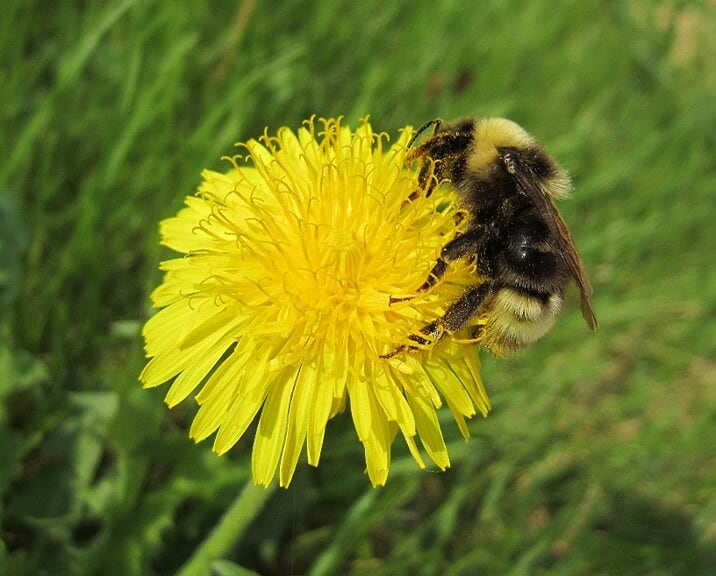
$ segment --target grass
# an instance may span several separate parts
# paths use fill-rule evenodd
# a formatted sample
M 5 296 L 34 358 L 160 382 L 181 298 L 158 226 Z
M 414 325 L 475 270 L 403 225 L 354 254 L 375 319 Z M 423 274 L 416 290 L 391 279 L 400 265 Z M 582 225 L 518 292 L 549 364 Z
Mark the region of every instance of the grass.
M 550 335 L 514 360 L 483 359 L 483 376 L 494 406 L 489 419 L 471 422 L 472 440 L 465 444 L 444 415 L 453 465 L 448 473 L 419 472 L 398 442 L 387 488 L 373 491 L 362 473 L 362 452 L 346 414 L 330 423 L 320 468 L 301 465 L 290 491 L 274 491 L 245 534 L 213 564 L 213 574 L 294 574 L 706 575 L 716 561 L 716 273 L 713 263 L 716 174 L 716 76 L 711 62 L 716 40 L 714 1 L 520 3 L 511 1 L 472 6 L 462 2 L 243 2 L 238 4 L 117 2 L 11 3 L 0 23 L 0 155 L 0 523 L 0 574 L 171 574 L 187 563 L 248 481 L 248 443 L 220 459 L 186 437 L 193 409 L 189 401 L 169 414 L 160 391 L 142 391 L 136 380 L 144 361 L 139 330 L 150 313 L 147 294 L 159 282 L 157 221 L 172 214 L 196 187 L 202 168 L 219 168 L 235 142 L 284 125 L 296 127 L 308 115 L 345 115 L 351 124 L 370 113 L 373 125 L 390 133 L 438 116 L 505 115 L 528 127 L 570 171 L 577 185 L 574 199 L 562 206 L 592 276 L 600 332 L 586 333 L 573 292 L 560 321 Z

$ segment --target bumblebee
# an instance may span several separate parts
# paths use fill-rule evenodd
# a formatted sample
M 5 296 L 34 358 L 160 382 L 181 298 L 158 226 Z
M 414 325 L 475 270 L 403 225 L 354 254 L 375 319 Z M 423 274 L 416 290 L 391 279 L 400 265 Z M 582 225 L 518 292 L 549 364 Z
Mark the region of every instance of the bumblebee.
M 516 123 L 502 118 L 468 119 L 445 125 L 441 120 L 432 120 L 418 129 L 408 147 L 427 129 L 434 125 L 434 133 L 409 152 L 407 162 L 421 161 L 419 177 L 421 188 L 428 196 L 440 182 L 447 181 L 456 189 L 459 203 L 468 220 L 462 232 L 446 243 L 425 282 L 417 289 L 418 293 L 428 290 L 442 279 L 452 262 L 466 258 L 475 264 L 475 283 L 467 287 L 440 317 L 409 337 L 415 345 L 403 345 L 383 357 L 389 358 L 406 349 L 423 348 L 447 335 L 459 337 L 466 333 L 468 339 L 485 347 L 498 356 L 506 356 L 536 341 L 551 329 L 560 310 L 566 288 L 572 279 L 580 290 L 582 315 L 591 330 L 596 330 L 597 322 L 591 303 L 591 289 L 584 266 L 568 228 L 553 201 L 567 197 L 572 189 L 569 177 L 534 138 Z M 391 303 L 407 299 L 393 297 Z

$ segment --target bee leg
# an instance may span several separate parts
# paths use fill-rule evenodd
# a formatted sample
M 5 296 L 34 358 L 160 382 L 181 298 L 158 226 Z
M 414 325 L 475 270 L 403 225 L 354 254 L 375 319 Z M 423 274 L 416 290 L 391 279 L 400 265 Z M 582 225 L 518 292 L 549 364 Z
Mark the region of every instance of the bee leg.
M 426 281 L 418 288 L 417 292 L 423 292 L 429 289 L 437 283 L 442 277 L 446 271 L 449 263 L 471 254 L 476 254 L 482 234 L 479 229 L 473 229 L 466 232 L 455 237 L 442 248 L 441 253 L 435 264 L 430 272 Z
M 431 341 L 439 339 L 442 334 L 442 329 L 440 326 L 438 321 L 436 320 L 427 325 L 421 329 L 421 333 L 430 338 L 424 338 L 420 335 L 414 334 L 409 335 L 407 338 L 420 346 L 402 345 L 398 346 L 396 349 L 387 354 L 379 356 L 381 357 L 379 358 L 388 359 L 406 350 L 416 350 L 429 345 Z
M 400 345 L 392 351 L 386 354 L 383 354 L 379 356 L 382 359 L 389 359 L 397 355 L 405 350 L 406 350 L 407 346 L 405 345 Z
M 401 208 L 403 208 L 413 201 L 419 197 L 422 192 L 422 189 L 418 189 L 414 191 L 401 203 Z
M 437 321 L 442 329 L 443 332 L 451 335 L 460 331 L 471 319 L 477 315 L 481 308 L 487 301 L 494 288 L 492 282 L 485 282 L 468 289 L 446 309 L 445 314 Z M 423 331 L 430 326 L 430 323 Z
M 437 181 L 433 176 L 433 168 L 429 165 L 424 163 L 421 167 L 419 172 L 418 181 L 421 187 L 414 191 L 402 202 L 401 207 L 404 207 L 424 194 L 426 198 L 430 196 L 437 185 Z
M 489 281 L 467 289 L 464 293 L 447 308 L 443 316 L 423 327 L 420 332 L 424 337 L 418 334 L 411 334 L 408 338 L 419 346 L 401 345 L 391 352 L 379 357 L 388 359 L 406 350 L 417 350 L 439 339 L 446 333 L 451 335 L 461 330 L 480 310 L 493 290 L 493 285 Z
M 418 288 L 416 292 L 420 293 L 428 290 L 436 284 L 444 275 L 447 270 L 449 263 L 471 254 L 476 254 L 482 232 L 478 229 L 472 229 L 463 234 L 458 235 L 449 242 L 442 248 L 441 253 L 435 264 L 428 275 L 428 279 Z M 389 305 L 412 299 L 414 296 L 400 297 L 391 296 L 389 300 Z

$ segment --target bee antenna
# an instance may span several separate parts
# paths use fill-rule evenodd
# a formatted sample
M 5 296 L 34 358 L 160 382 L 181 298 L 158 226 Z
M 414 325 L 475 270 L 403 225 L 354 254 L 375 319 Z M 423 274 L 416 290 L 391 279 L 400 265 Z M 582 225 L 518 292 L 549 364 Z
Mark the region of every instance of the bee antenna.
M 417 139 L 423 132 L 429 128 L 434 125 L 436 132 L 439 128 L 439 127 L 442 122 L 440 119 L 434 119 L 425 123 L 418 128 L 411 138 L 409 142 L 407 147 L 411 148 Z

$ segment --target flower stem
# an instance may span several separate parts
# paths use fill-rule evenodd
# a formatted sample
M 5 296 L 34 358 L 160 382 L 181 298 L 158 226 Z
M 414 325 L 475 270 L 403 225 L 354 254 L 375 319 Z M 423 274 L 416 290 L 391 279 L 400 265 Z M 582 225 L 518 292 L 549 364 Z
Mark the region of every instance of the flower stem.
M 256 487 L 250 479 L 230 507 L 211 532 L 199 546 L 177 574 L 177 576 L 204 576 L 210 573 L 210 566 L 212 562 L 223 557 L 240 539 L 248 525 L 259 513 L 274 490 L 274 484 L 267 488 Z

